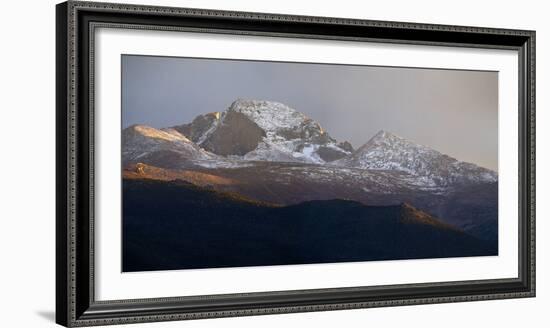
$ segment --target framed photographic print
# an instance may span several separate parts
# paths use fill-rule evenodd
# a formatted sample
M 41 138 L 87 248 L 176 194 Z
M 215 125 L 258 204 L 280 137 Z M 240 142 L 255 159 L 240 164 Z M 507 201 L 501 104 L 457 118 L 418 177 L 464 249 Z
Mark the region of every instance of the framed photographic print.
M 495 299 L 535 296 L 535 31 L 530 31 L 162 7 L 73 1 L 57 4 L 57 292 L 56 321 L 63 326 L 83 326 Z

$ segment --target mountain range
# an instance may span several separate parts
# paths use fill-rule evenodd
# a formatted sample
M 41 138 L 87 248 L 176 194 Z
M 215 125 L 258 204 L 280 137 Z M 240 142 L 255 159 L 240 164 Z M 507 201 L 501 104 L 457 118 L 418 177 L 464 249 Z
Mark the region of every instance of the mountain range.
M 498 239 L 498 175 L 494 171 L 450 157 L 426 146 L 420 145 L 383 130 L 356 149 L 347 141 L 335 140 L 319 123 L 296 110 L 278 102 L 238 99 L 224 111 L 199 115 L 191 122 L 160 129 L 142 125 L 134 125 L 122 130 L 122 159 L 125 178 L 165 181 L 183 181 L 221 192 L 236 194 L 261 202 L 283 206 L 297 205 L 303 202 L 340 199 L 357 202 L 367 206 L 391 206 L 406 203 L 476 237 L 496 244 Z

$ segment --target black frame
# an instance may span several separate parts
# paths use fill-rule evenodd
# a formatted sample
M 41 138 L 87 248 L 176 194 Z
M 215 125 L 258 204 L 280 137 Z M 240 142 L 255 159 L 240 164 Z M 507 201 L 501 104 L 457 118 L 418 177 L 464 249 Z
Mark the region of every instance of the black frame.
M 56 44 L 56 121 L 57 125 L 56 156 L 56 322 L 65 326 L 82 326 L 283 313 L 479 300 L 527 297 L 535 297 L 535 31 L 530 31 L 332 18 L 267 14 L 70 1 L 57 5 Z M 519 196 L 518 218 L 519 222 L 519 278 L 363 287 L 341 288 L 201 296 L 187 296 L 157 299 L 139 299 L 108 301 L 96 301 L 94 297 L 93 182 L 93 107 L 93 46 L 94 30 L 98 27 L 172 30 L 257 35 L 269 37 L 286 37 L 397 43 L 416 45 L 437 45 L 516 50 L 519 55 Z

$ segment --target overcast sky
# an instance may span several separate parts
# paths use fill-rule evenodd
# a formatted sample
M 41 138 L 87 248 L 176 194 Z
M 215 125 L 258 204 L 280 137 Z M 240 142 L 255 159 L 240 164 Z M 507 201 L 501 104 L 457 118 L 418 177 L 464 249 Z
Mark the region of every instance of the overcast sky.
M 320 123 L 329 134 L 340 141 L 348 139 L 356 149 L 368 141 L 376 132 L 382 129 L 421 144 L 426 145 L 460 160 L 471 162 L 495 170 L 498 166 L 498 74 L 494 72 L 398 68 L 343 65 L 202 59 L 122 55 L 122 111 L 123 127 L 135 124 L 144 124 L 159 128 L 177 125 L 189 122 L 199 114 L 225 110 L 236 98 L 269 100 L 283 103 L 307 115 Z

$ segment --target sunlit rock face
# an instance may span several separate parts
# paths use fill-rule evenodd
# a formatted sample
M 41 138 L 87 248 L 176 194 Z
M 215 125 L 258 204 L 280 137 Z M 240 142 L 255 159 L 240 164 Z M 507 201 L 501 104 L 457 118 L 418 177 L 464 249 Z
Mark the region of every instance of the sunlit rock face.
M 174 129 L 158 129 L 143 125 L 134 125 L 127 128 L 122 131 L 122 157 L 123 165 L 129 163 L 143 161 L 153 158 L 164 157 L 168 158 L 166 162 L 188 159 L 198 159 L 209 160 L 214 159 L 218 156 L 205 150 Z M 154 160 L 155 164 L 159 164 L 158 160 Z

